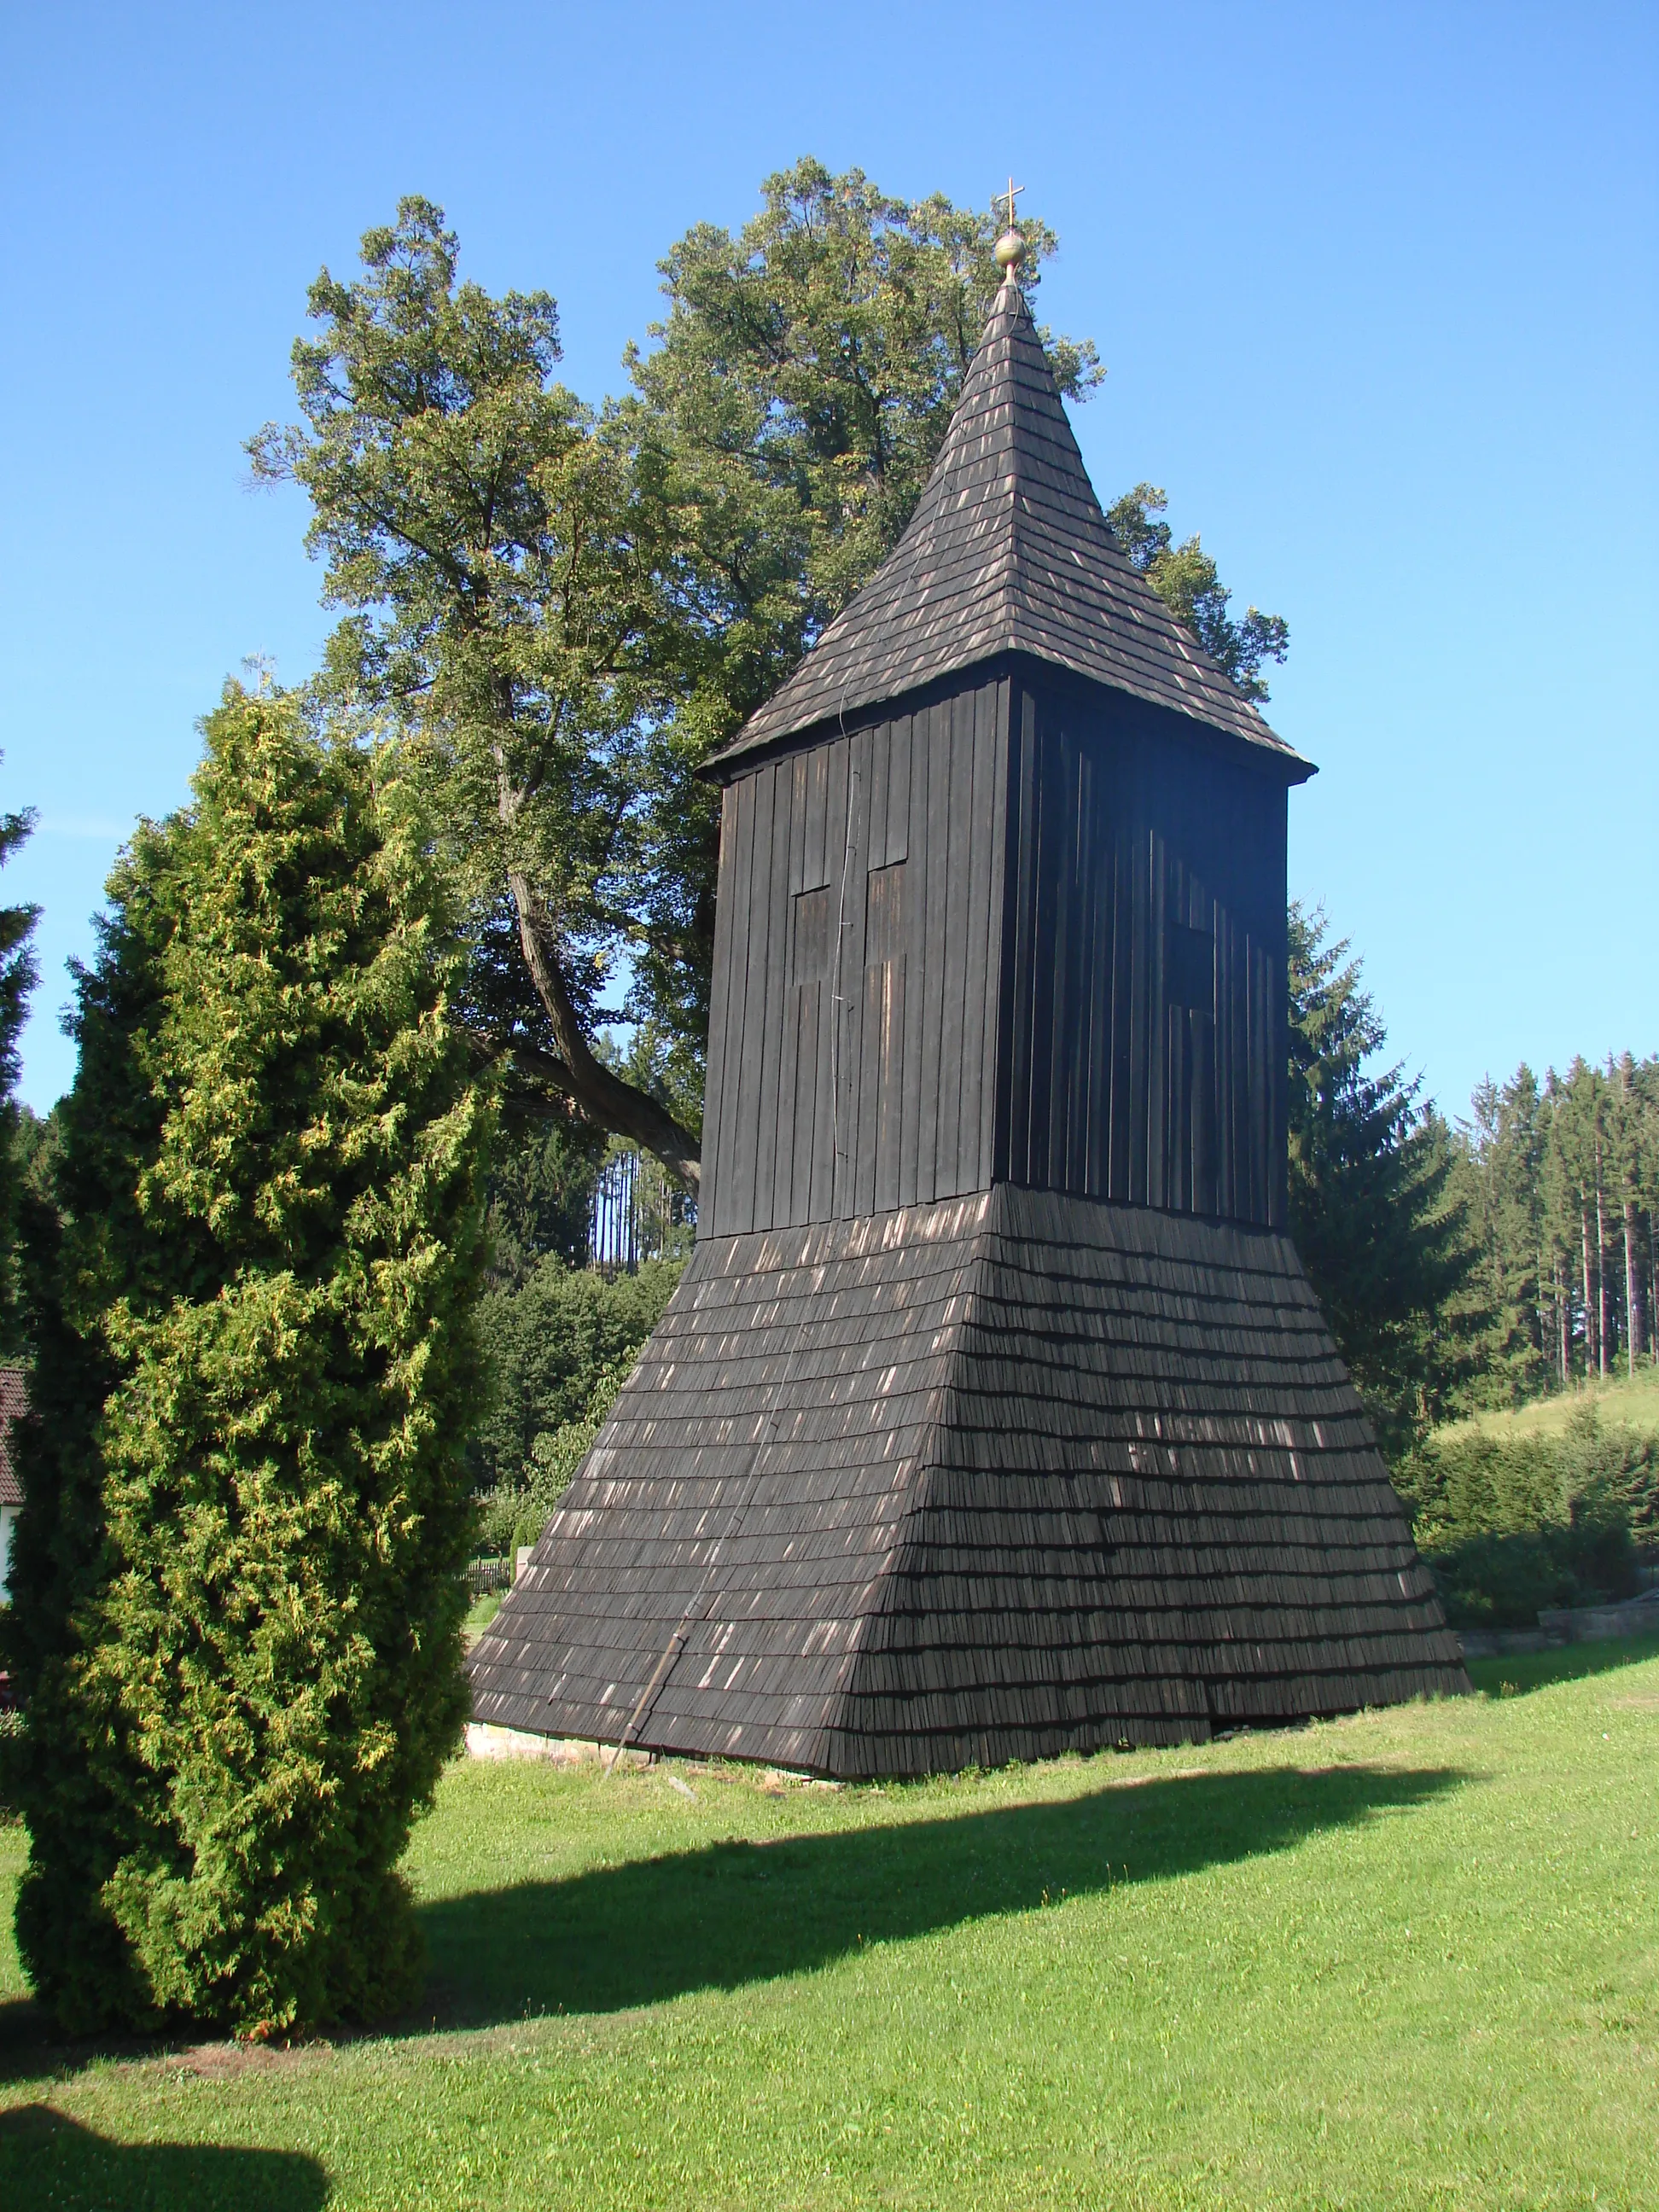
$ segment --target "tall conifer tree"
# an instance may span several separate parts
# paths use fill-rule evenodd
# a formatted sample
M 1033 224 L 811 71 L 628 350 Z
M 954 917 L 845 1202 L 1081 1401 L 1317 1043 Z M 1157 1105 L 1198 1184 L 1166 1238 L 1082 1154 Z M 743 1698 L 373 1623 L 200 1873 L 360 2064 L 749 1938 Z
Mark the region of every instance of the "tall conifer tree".
M 454 964 L 409 790 L 385 758 L 309 738 L 290 702 L 230 690 L 210 720 L 192 808 L 137 837 L 114 878 L 99 961 L 79 981 L 80 1074 L 64 1121 L 62 1249 L 40 1256 L 41 1410 L 27 1452 L 21 1651 L 28 1717 L 16 1784 L 32 1838 L 18 1929 L 34 1985 L 67 2027 L 182 2016 L 261 2033 L 380 2011 L 413 1995 L 419 1955 L 397 1862 L 465 1714 L 459 1635 L 471 1514 L 461 1455 L 477 1366 L 468 1317 L 480 1265 L 480 1170 L 486 1118 L 450 1012 Z

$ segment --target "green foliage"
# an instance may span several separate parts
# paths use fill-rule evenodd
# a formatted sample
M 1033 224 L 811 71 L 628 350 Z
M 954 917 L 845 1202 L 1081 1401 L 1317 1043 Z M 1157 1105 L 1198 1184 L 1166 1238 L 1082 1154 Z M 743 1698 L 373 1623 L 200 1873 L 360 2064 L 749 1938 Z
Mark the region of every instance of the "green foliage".
M 0 906 L 0 1355 L 15 1355 L 19 1345 L 18 1279 L 15 1254 L 21 1181 L 27 1171 L 28 1150 L 24 1117 L 32 1124 L 33 1117 L 14 1097 L 20 1066 L 18 1041 L 27 1016 L 28 998 L 38 978 L 33 948 L 33 933 L 40 909 L 33 905 Z M 36 818 L 31 809 L 0 813 L 0 866 L 3 866 L 28 837 Z
M 180 2016 L 261 2034 L 384 2010 L 418 1986 L 419 1950 L 397 1863 L 465 1714 L 459 1632 L 471 1522 L 459 1442 L 472 1413 L 478 1353 L 468 1318 L 482 1255 L 479 1186 L 487 1118 L 448 1012 L 455 966 L 422 822 L 395 757 L 307 738 L 293 702 L 230 689 L 210 720 L 191 809 L 139 833 L 112 878 L 98 960 L 79 980 L 77 1083 L 64 1109 L 57 1220 L 35 1243 L 38 1417 L 26 1442 L 18 1664 L 28 1723 L 15 1770 L 32 1847 L 18 1908 L 19 1939 L 38 1990 L 69 2029 Z
M 1608 1379 L 1621 1368 L 1632 1377 L 1653 1353 L 1659 1309 L 1659 1056 L 1638 1061 L 1628 1053 L 1598 1069 L 1577 1057 L 1564 1075 L 1549 1069 L 1540 1087 L 1526 1065 L 1502 1088 L 1487 1082 L 1475 1093 L 1470 1122 L 1460 1133 L 1466 1176 L 1480 1201 L 1486 1267 L 1504 1322 L 1498 1394 L 1513 1401 L 1543 1387 L 1562 1387 L 1577 1377 Z
M 592 1384 L 580 1416 L 537 1435 L 532 1445 L 525 1479 L 518 1484 L 502 1482 L 483 1499 L 481 1516 L 483 1550 L 488 1556 L 514 1558 L 518 1547 L 536 1543 L 593 1443 L 624 1382 L 633 1362 L 629 1359 L 601 1370 Z
M 486 1194 L 490 1287 L 511 1291 L 521 1288 L 544 1255 L 552 1254 L 573 1267 L 586 1261 L 591 1206 L 604 1148 L 603 1136 L 574 1120 L 550 1115 L 503 1122 L 494 1149 Z
M 1168 506 L 1163 489 L 1144 482 L 1118 499 L 1108 511 L 1109 524 L 1132 562 L 1246 697 L 1263 702 L 1269 697 L 1268 685 L 1259 672 L 1265 659 L 1283 664 L 1288 651 L 1290 629 L 1282 617 L 1264 615 L 1252 605 L 1241 623 L 1228 614 L 1231 594 L 1221 583 L 1216 562 L 1203 550 L 1196 532 L 1176 545 L 1170 526 L 1161 519 Z
M 1427 1438 L 1401 1462 L 1395 1480 L 1413 1515 L 1415 1540 L 1436 1575 L 1455 1626 L 1532 1627 L 1543 1607 L 1592 1604 L 1631 1595 L 1637 1587 L 1637 1565 L 1644 1553 L 1659 1563 L 1659 1438 L 1624 1426 L 1601 1424 L 1593 1404 L 1577 1408 L 1559 1434 L 1496 1435 L 1474 1427 Z
M 608 1374 L 625 1375 L 668 1302 L 681 1272 L 680 1262 L 647 1260 L 635 1273 L 607 1277 L 594 1270 L 573 1268 L 549 1254 L 518 1291 L 491 1290 L 479 1303 L 478 1331 L 490 1363 L 489 1397 L 472 1446 L 478 1488 L 487 1491 L 521 1492 L 532 1479 L 538 1443 L 586 1419 L 595 1393 Z
M 629 1018 L 652 1023 L 696 1071 L 706 1033 L 719 806 L 692 770 L 780 681 L 898 536 L 931 466 L 996 283 L 994 216 L 889 198 L 862 177 L 805 162 L 767 182 L 764 210 L 736 237 L 706 225 L 686 234 L 663 265 L 670 311 L 650 354 L 630 356 L 635 392 L 595 410 L 556 382 L 557 311 L 546 292 L 491 295 L 457 278 L 458 242 L 431 202 L 404 199 L 395 224 L 365 234 L 361 276 L 343 283 L 324 270 L 309 295 L 318 333 L 293 353 L 302 423 L 266 428 L 251 443 L 256 476 L 298 483 L 312 501 L 311 550 L 327 562 L 326 597 L 346 611 L 329 647 L 326 697 L 401 715 L 416 731 L 441 848 L 469 911 L 474 959 L 467 1013 L 482 1048 L 508 1060 L 524 1092 L 571 1098 L 594 1126 L 633 1138 L 695 1186 L 696 1131 L 596 1049 L 606 980 L 629 973 Z M 1061 382 L 1079 396 L 1098 374 L 1089 346 L 1052 342 Z M 1051 235 L 1026 220 L 1033 276 Z
M 347 610 L 327 650 L 326 697 L 401 714 L 420 738 L 419 758 L 442 853 L 473 923 L 477 971 L 468 1006 L 480 1044 L 495 1057 L 511 1055 L 520 1082 L 575 1101 L 599 1128 L 620 1127 L 694 1173 L 696 1141 L 595 1060 L 592 1041 L 601 986 L 634 929 L 629 891 L 641 867 L 635 826 L 650 732 L 666 710 L 676 656 L 663 642 L 675 612 L 676 556 L 661 533 L 670 516 L 638 466 L 638 409 L 589 410 L 552 376 L 560 352 L 556 305 L 546 293 L 490 295 L 457 278 L 458 243 L 435 205 L 411 197 L 400 202 L 397 224 L 365 234 L 361 276 L 349 284 L 321 273 L 308 302 L 320 334 L 293 350 L 302 424 L 267 428 L 250 444 L 256 477 L 298 483 L 312 501 L 309 548 L 326 561 L 326 598 Z
M 1470 1122 L 1456 1131 L 1449 1187 L 1465 1210 L 1480 1255 L 1480 1285 L 1491 1320 L 1474 1396 L 1484 1405 L 1516 1404 L 1539 1389 L 1544 1375 L 1543 1334 L 1539 1322 L 1541 1267 L 1546 1266 L 1541 1177 L 1548 1122 L 1547 1106 L 1530 1069 L 1523 1065 L 1512 1082 L 1500 1087 L 1486 1079 L 1472 1098 Z
M 1386 1042 L 1386 1032 L 1346 939 L 1330 944 L 1324 915 L 1292 903 L 1289 916 L 1289 1218 L 1291 1233 L 1385 1451 L 1394 1459 L 1451 1411 L 1477 1364 L 1486 1317 L 1473 1289 L 1478 1259 L 1463 1210 L 1451 1191 L 1451 1133 L 1432 1109 L 1421 1109 L 1397 1065 L 1374 1075 L 1368 1067 Z

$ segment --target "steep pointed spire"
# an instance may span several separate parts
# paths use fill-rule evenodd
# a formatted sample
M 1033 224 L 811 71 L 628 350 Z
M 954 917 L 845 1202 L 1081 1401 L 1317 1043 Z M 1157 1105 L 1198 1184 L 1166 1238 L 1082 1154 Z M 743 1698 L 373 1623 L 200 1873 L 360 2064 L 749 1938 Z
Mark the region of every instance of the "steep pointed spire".
M 937 461 L 907 529 L 887 561 L 830 627 L 793 677 L 759 709 L 720 757 L 728 760 L 828 720 L 871 706 L 1003 653 L 1018 650 L 1294 759 L 1297 757 L 1172 615 L 1115 544 L 1088 476 L 1053 374 L 1018 282 L 1016 256 L 994 302 Z

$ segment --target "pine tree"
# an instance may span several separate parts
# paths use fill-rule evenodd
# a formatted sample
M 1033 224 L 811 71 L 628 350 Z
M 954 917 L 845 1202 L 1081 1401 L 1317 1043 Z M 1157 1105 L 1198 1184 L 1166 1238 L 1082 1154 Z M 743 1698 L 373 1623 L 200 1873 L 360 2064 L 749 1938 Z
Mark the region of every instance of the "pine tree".
M 231 689 L 210 720 L 192 808 L 137 837 L 114 878 L 98 962 L 79 981 L 80 1068 L 64 1122 L 61 1249 L 39 1255 L 40 1410 L 27 1458 L 27 1546 L 52 1570 L 22 1601 L 28 1718 L 18 1781 L 32 1848 L 19 1905 L 19 1937 L 36 1988 L 67 2027 L 179 2016 L 260 2034 L 380 2012 L 413 1996 L 420 1955 L 398 1859 L 459 1732 L 466 1705 L 459 1638 L 471 1515 L 461 1453 L 478 1368 L 469 1317 L 481 1265 L 481 1161 L 487 1118 L 449 1012 L 456 976 L 421 832 L 393 761 L 309 737 L 291 702 Z
M 1537 1389 L 1543 1374 L 1549 1333 L 1547 1315 L 1547 1246 L 1540 1175 L 1547 1123 L 1546 1103 L 1535 1077 L 1524 1062 L 1512 1080 L 1500 1086 L 1487 1079 L 1474 1092 L 1469 1122 L 1457 1133 L 1451 1188 L 1463 1204 L 1482 1255 L 1481 1290 L 1492 1317 L 1482 1361 L 1481 1397 L 1488 1403 L 1517 1401 Z
M 1395 1459 L 1447 1412 L 1476 1368 L 1486 1317 L 1473 1286 L 1480 1257 L 1463 1208 L 1450 1188 L 1453 1145 L 1447 1124 L 1431 1109 L 1420 1109 L 1398 1065 L 1374 1075 L 1367 1070 L 1387 1035 L 1346 941 L 1328 942 L 1325 916 L 1292 904 L 1289 916 L 1291 1047 L 1289 1196 L 1290 1229 L 1385 1451 Z

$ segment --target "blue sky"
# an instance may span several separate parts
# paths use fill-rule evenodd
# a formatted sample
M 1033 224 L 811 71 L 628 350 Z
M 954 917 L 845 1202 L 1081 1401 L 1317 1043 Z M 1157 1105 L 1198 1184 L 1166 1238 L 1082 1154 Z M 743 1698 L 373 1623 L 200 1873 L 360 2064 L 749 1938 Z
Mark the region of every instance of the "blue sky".
M 296 496 L 246 490 L 241 440 L 291 408 L 286 358 L 317 266 L 349 269 L 357 235 L 416 189 L 447 206 L 469 272 L 492 288 L 547 286 L 561 302 L 568 380 L 593 399 L 621 386 L 620 353 L 657 311 L 655 260 L 693 221 L 742 222 L 765 174 L 808 151 L 899 192 L 981 203 L 1011 167 L 1063 241 L 1041 300 L 1045 319 L 1097 340 L 1109 377 L 1074 419 L 1102 496 L 1146 478 L 1167 487 L 1177 529 L 1199 529 L 1238 598 L 1287 617 L 1293 642 L 1268 715 L 1322 770 L 1291 802 L 1291 878 L 1361 950 L 1396 1052 L 1453 1113 L 1484 1072 L 1659 1046 L 1659 763 L 1653 671 L 1658 598 L 1659 14 L 1648 5 L 1219 5 L 763 7 L 81 6 L 59 3 L 0 19 L 0 168 L 9 279 L 0 402 L 6 528 L 0 544 L 0 796 L 42 817 L 3 889 L 42 902 L 42 985 L 25 1044 L 24 1096 L 45 1109 L 74 1073 L 56 1020 L 112 859 L 135 817 L 179 804 L 198 750 L 194 723 L 246 654 L 269 654 L 289 682 L 313 666 L 325 629 Z

